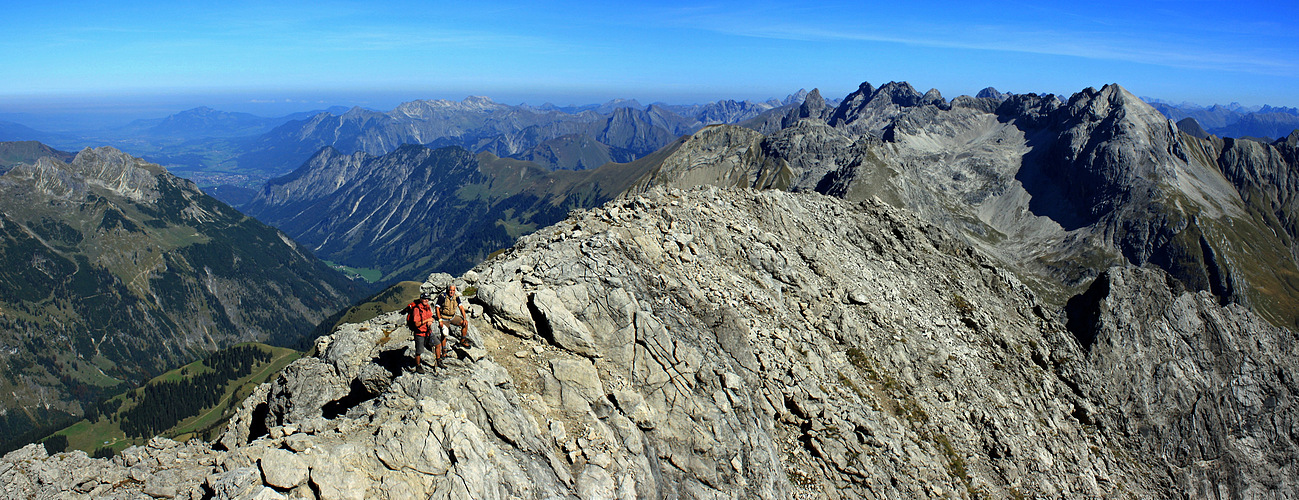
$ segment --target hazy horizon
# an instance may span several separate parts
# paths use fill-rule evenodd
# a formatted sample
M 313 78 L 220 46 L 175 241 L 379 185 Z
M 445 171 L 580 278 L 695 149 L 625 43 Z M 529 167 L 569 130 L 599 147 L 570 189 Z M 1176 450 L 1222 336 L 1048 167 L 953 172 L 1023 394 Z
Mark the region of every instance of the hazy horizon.
M 679 95 L 650 99 L 631 95 L 547 96 L 507 93 L 497 95 L 468 91 L 452 92 L 386 91 L 317 93 L 313 94 L 280 92 L 173 95 L 116 95 L 54 96 L 41 100 L 0 100 L 0 122 L 12 122 L 44 132 L 83 132 L 123 126 L 137 120 L 159 119 L 199 107 L 207 107 L 224 112 L 245 113 L 268 118 L 275 118 L 297 113 L 339 107 L 358 107 L 386 112 L 403 103 L 419 100 L 440 100 L 461 101 L 470 96 L 485 96 L 501 104 L 539 106 L 550 104 L 560 107 L 576 107 L 602 104 L 619 99 L 635 100 L 643 106 L 658 103 L 673 105 L 701 104 L 729 99 L 762 102 L 772 99 L 782 100 L 800 90 L 811 91 L 816 86 L 804 86 L 778 95 L 721 97 Z M 1242 103 L 1238 101 L 1205 103 L 1165 99 L 1159 96 L 1138 95 L 1145 100 L 1153 99 L 1177 105 L 1193 105 L 1207 108 L 1216 105 L 1239 105 L 1245 108 L 1257 108 L 1265 105 L 1282 106 L 1274 103 Z M 1054 94 L 1066 99 L 1083 88 L 1070 91 L 1021 91 L 1016 93 Z M 973 95 L 986 87 L 954 93 L 938 88 L 948 100 L 960 95 Z M 854 84 L 852 89 L 838 94 L 820 90 L 826 99 L 842 99 L 857 88 Z M 889 82 L 869 81 L 877 87 Z M 930 87 L 916 86 L 918 91 L 925 92 Z
M 863 82 L 908 81 L 920 91 L 936 88 L 949 98 L 990 86 L 1006 92 L 1069 94 L 1115 82 L 1137 95 L 1179 103 L 1299 106 L 1299 36 L 1292 28 L 1299 19 L 1299 4 L 1213 1 L 972 3 L 947 0 L 905 4 L 846 2 L 665 2 L 652 5 L 618 5 L 569 0 L 539 6 L 521 1 L 434 5 L 419 2 L 229 2 L 215 5 L 139 0 L 123 2 L 28 3 L 10 6 L 0 23 L 7 35 L 0 43 L 0 117 L 39 129 L 39 124 L 12 118 L 76 118 L 103 125 L 164 116 L 199 106 L 271 117 L 337 105 L 387 109 L 413 99 L 458 99 L 481 94 L 506 104 L 592 104 L 619 98 L 676 104 L 783 97 L 801 88 L 819 88 L 827 98 L 841 98 Z

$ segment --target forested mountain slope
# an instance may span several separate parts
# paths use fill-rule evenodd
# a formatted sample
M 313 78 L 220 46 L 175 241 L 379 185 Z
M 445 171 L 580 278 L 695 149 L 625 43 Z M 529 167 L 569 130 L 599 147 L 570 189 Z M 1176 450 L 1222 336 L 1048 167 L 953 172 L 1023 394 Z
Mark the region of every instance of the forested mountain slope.
M 296 346 L 320 320 L 350 303 L 362 290 L 279 232 L 200 192 L 191 182 L 169 175 L 165 170 L 111 148 L 87 149 L 71 157 L 55 152 L 27 160 L 0 176 L 0 344 L 6 346 L 0 358 L 5 443 L 35 426 L 57 424 L 65 415 L 81 415 L 81 404 L 121 389 L 118 384 L 134 383 L 227 345 L 253 340 Z

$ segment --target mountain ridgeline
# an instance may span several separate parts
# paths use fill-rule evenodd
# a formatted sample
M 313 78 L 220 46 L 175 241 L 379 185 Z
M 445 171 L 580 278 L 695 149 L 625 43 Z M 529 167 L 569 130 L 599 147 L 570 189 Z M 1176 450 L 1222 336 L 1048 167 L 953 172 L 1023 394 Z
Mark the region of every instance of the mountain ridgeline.
M 1188 104 L 1176 105 L 1153 100 L 1150 105 L 1164 115 L 1180 124 L 1188 119 L 1195 123 L 1195 127 L 1204 131 L 1204 136 L 1211 134 L 1222 137 L 1241 138 L 1251 138 L 1262 141 L 1270 141 L 1286 137 L 1299 126 L 1299 108 L 1263 106 L 1257 109 L 1247 109 L 1235 103 L 1228 105 L 1214 105 L 1207 108 Z
M 1299 325 L 1299 265 L 1296 143 L 1299 133 L 1269 144 L 1239 139 L 1200 139 L 1180 132 L 1172 122 L 1117 85 L 1085 90 L 1064 101 L 1049 95 L 962 96 L 948 102 L 933 90 L 922 95 L 903 82 L 876 88 L 866 83 L 835 107 L 805 106 L 782 117 L 747 123 L 761 133 L 723 126 L 696 133 L 650 175 L 660 184 L 682 187 L 699 183 L 816 191 L 852 200 L 877 198 L 913 210 L 926 219 L 967 237 L 972 243 L 1011 264 L 1031 283 L 1059 302 L 1074 294 L 1110 265 L 1153 265 L 1164 269 L 1192 289 L 1209 291 L 1224 301 L 1248 305 L 1277 325 Z
M 498 158 L 490 153 L 472 154 L 456 145 L 435 149 L 409 144 L 378 157 L 362 152 L 347 155 L 330 148 L 322 150 L 293 174 L 273 180 L 242 210 L 278 227 L 325 259 L 352 267 L 380 269 L 384 281 L 416 278 L 434 271 L 463 272 L 497 250 L 509 247 L 517 237 L 565 218 L 572 209 L 596 207 L 626 190 L 638 178 L 672 151 L 671 147 L 627 164 L 609 163 L 599 168 L 579 171 L 549 170 L 530 162 Z
M 646 154 L 672 123 L 668 108 L 625 103 L 563 112 L 593 119 L 580 134 L 638 159 L 570 172 L 519 159 L 529 147 L 581 128 L 567 118 L 536 127 L 526 137 L 493 130 L 493 120 L 562 112 L 554 108 L 506 109 L 484 99 L 402 106 L 400 116 L 352 111 L 340 122 L 319 114 L 297 144 L 343 139 L 352 146 L 317 149 L 299 169 L 268 184 L 246 208 L 333 261 L 381 270 L 388 281 L 435 271 L 421 288 L 472 287 L 470 341 L 446 367 L 422 374 L 411 365 L 411 333 L 398 312 L 339 326 L 270 382 L 255 389 L 215 443 L 155 440 L 105 461 L 28 446 L 0 460 L 3 491 L 53 495 L 74 489 L 96 497 L 495 498 L 1287 498 L 1299 495 L 1299 377 L 1299 200 L 1299 131 L 1270 142 L 1192 134 L 1116 84 L 1060 96 L 985 91 L 953 99 L 892 81 L 827 102 L 817 90 L 727 124 L 702 125 Z M 124 208 L 117 217 L 100 211 L 94 226 L 128 234 L 160 225 Z M 78 238 L 54 226 L 34 235 L 68 247 Z M 41 191 L 73 193 L 66 176 L 43 176 Z M 118 173 L 95 185 L 139 186 Z M 123 196 L 148 199 L 149 189 L 118 187 Z M 21 165 L 1 178 L 32 175 Z
M 1193 137 L 1117 84 L 1082 91 L 1064 100 L 1054 95 L 1004 94 L 993 89 L 949 100 L 933 89 L 921 94 L 908 84 L 893 82 L 877 88 L 867 82 L 834 105 L 813 89 L 800 103 L 771 108 L 733 125 L 712 125 L 630 164 L 609 163 L 589 174 L 549 172 L 540 166 L 481 154 L 424 151 L 412 145 L 386 156 L 345 155 L 327 148 L 288 177 L 274 181 L 245 209 L 289 233 L 329 259 L 353 266 L 382 268 L 389 278 L 408 278 L 429 271 L 458 272 L 525 232 L 559 220 L 568 209 L 594 206 L 625 191 L 639 192 L 654 186 L 718 185 L 819 192 L 851 200 L 877 198 L 912 210 L 1015 266 L 1032 285 L 1061 304 L 1110 266 L 1126 263 L 1161 267 L 1192 289 L 1209 291 L 1225 302 L 1247 304 L 1278 325 L 1299 323 L 1299 238 L 1295 135 L 1268 144 L 1247 140 Z M 428 117 L 464 102 L 401 108 L 411 116 Z M 459 217 L 458 231 L 411 229 Z M 389 127 L 359 127 L 357 137 L 371 137 Z M 481 107 L 500 106 L 484 100 L 471 103 Z
M 304 120 L 292 121 L 256 138 L 238 159 L 238 163 L 281 175 L 288 172 L 327 146 L 346 154 L 364 152 L 378 157 L 409 143 L 433 147 L 458 146 L 474 153 L 488 152 L 498 157 L 532 161 L 549 169 L 582 169 L 598 167 L 610 162 L 628 162 L 656 151 L 708 124 L 741 122 L 787 104 L 782 102 L 720 101 L 704 105 L 676 106 L 653 104 L 641 109 L 636 101 L 616 102 L 601 107 L 560 110 L 554 107 L 509 106 L 484 97 L 472 96 L 461 101 L 425 100 L 407 102 L 386 113 L 356 107 L 342 114 L 321 113 Z
M 88 149 L 74 155 L 23 144 L 29 155 L 0 177 L 0 339 L 6 349 L 0 360 L 5 446 L 36 426 L 54 425 L 69 415 L 81 415 L 83 404 L 228 345 L 252 340 L 298 346 L 319 321 L 360 295 L 358 287 L 279 232 L 202 193 L 191 182 L 169 175 L 164 169 L 111 148 Z

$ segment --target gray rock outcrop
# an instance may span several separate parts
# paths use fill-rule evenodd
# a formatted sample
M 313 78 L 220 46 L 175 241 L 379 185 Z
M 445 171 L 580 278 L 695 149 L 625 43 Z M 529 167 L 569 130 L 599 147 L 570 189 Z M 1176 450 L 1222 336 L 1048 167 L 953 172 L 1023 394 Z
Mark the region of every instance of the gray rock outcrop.
M 127 477 L 100 490 L 97 497 L 120 498 L 198 491 L 216 498 L 946 498 L 1133 498 L 1294 496 L 1294 369 L 1297 356 L 1293 331 L 1269 326 L 1241 306 L 1219 306 L 1209 294 L 1170 288 L 1168 275 L 1156 269 L 1115 268 L 1065 314 L 1040 299 L 1016 275 L 958 237 L 877 200 L 854 203 L 816 194 L 706 188 L 684 191 L 653 189 L 580 214 L 531 235 L 471 273 L 483 314 L 471 320 L 482 349 L 429 374 L 411 372 L 410 334 L 397 313 L 341 327 L 247 400 L 215 451 L 200 443 L 178 445 L 161 440 L 101 462 L 71 452 L 49 457 L 33 446 L 0 460 L 0 485 L 33 495 L 86 495 L 61 463 L 71 460 Z M 158 457 L 181 449 L 199 462 Z M 555 333 L 561 323 L 580 343 Z
M 1298 491 L 1299 437 L 1293 432 L 1299 419 L 1299 384 L 1294 377 L 1299 351 L 1299 340 L 1293 331 L 1269 325 L 1237 304 L 1222 308 L 1209 292 L 1190 293 L 1157 269 L 1113 268 L 1098 278 L 1089 291 L 1071 303 L 1070 326 L 1081 333 L 1087 349 L 1084 387 L 1092 401 L 1125 417 L 1113 420 L 1120 435 L 1141 436 L 1138 447 L 1143 455 L 1157 457 L 1175 481 L 1175 488 L 1193 497 L 1258 498 L 1281 497 Z
M 947 103 L 934 89 L 922 95 L 907 83 L 892 82 L 877 88 L 865 82 L 824 117 L 787 114 L 784 119 L 745 124 L 760 135 L 724 130 L 724 125 L 696 133 L 636 186 L 635 193 L 656 185 L 686 188 L 696 185 L 767 187 L 818 192 L 858 202 L 874 198 L 914 211 L 925 220 L 955 232 L 1002 262 L 1024 272 L 1025 278 L 1046 290 L 1042 297 L 1058 304 L 1080 291 L 1101 272 L 1114 265 L 1158 266 L 1194 290 L 1208 290 L 1222 301 L 1246 305 L 1276 325 L 1299 327 L 1299 226 L 1295 200 L 1298 156 L 1290 143 L 1194 137 L 1117 84 L 1085 89 L 1062 101 L 1055 95 L 980 93 L 980 97 L 961 96 Z

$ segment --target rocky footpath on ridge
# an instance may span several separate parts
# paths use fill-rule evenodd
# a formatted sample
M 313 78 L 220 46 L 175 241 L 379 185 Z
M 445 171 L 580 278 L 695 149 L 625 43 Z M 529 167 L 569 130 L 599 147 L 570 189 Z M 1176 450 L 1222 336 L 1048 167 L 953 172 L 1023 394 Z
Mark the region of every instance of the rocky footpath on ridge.
M 706 188 L 681 191 L 658 188 L 607 203 L 520 239 L 513 248 L 453 280 L 472 290 L 473 344 L 444 369 L 418 375 L 410 367 L 410 334 L 398 313 L 340 327 L 317 341 L 315 355 L 297 361 L 252 394 L 216 444 L 153 441 L 105 462 L 74 451 L 49 457 L 35 444 L 0 459 L 0 486 L 8 496 L 231 498 L 1049 498 L 1294 497 L 1296 335 L 1264 323 L 1239 305 L 1220 307 L 1207 292 L 1185 292 L 1160 269 L 1114 268 L 1063 312 L 1041 301 L 1010 272 L 956 236 L 878 201 L 849 202 L 816 194 Z M 454 278 L 434 274 L 425 285 L 440 287 Z

